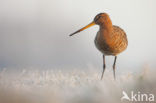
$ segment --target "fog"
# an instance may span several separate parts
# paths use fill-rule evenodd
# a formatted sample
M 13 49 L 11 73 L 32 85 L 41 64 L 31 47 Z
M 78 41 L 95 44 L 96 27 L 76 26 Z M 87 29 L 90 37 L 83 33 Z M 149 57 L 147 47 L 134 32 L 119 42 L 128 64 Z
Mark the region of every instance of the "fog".
M 129 43 L 127 50 L 122 53 L 118 56 L 117 64 L 118 68 L 125 70 L 130 69 L 134 69 L 141 66 L 148 65 L 155 68 L 156 54 L 156 19 L 155 21 L 156 15 L 156 0 L 128 0 L 130 1 L 122 0 L 117 1 L 113 0 L 84 0 L 76 0 L 78 1 L 70 0 L 0 0 L 0 67 L 19 66 L 36 66 L 63 67 L 84 67 L 93 66 L 101 68 L 102 66 L 102 54 L 95 48 L 94 43 L 94 38 L 99 28 L 98 26 L 92 27 L 72 37 L 69 37 L 69 34 L 91 22 L 96 15 L 101 12 L 105 12 L 109 14 L 114 25 L 117 25 L 124 29 L 127 34 L 128 39 Z M 106 63 L 110 67 L 113 63 L 113 57 L 107 57 Z

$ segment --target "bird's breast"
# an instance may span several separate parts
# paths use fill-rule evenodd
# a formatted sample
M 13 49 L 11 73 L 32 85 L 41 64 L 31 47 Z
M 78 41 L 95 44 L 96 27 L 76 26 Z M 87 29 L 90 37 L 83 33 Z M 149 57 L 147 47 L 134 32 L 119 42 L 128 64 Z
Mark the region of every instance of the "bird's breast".
M 94 41 L 96 48 L 101 52 L 106 55 L 111 55 L 109 51 L 110 51 L 110 49 L 109 45 L 102 35 L 101 35 L 100 31 L 98 31 Z
M 114 27 L 114 31 L 110 32 L 104 31 L 98 31 L 94 41 L 95 43 L 96 48 L 100 51 L 105 55 L 116 55 L 120 53 L 126 49 L 128 42 L 127 43 L 127 38 L 125 32 L 121 29 L 120 31 L 120 28 Z

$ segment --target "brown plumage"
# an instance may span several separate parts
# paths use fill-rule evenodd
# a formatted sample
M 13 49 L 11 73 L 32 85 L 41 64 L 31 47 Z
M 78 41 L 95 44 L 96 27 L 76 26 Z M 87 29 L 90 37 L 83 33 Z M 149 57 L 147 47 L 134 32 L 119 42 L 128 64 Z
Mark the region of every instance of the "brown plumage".
M 93 22 L 92 22 L 83 28 L 75 32 L 70 35 L 71 36 L 83 30 L 96 24 L 100 26 L 100 27 L 99 31 L 98 31 L 94 41 L 96 46 L 98 50 L 102 52 L 103 56 L 103 70 L 101 78 L 102 80 L 104 72 L 106 67 L 105 64 L 105 56 L 106 56 L 110 55 L 115 56 L 113 67 L 114 79 L 115 77 L 115 65 L 117 57 L 117 55 L 126 49 L 128 44 L 126 33 L 119 27 L 114 25 L 113 26 L 111 20 L 108 14 L 104 13 L 101 13 L 99 14 L 94 18 Z

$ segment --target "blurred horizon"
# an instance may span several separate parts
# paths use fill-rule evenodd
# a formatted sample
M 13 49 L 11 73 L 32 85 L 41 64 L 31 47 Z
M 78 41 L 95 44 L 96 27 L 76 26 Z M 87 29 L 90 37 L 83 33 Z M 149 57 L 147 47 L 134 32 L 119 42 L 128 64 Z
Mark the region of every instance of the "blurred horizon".
M 66 0 L 27 0 L 0 0 L 0 64 L 0 68 L 8 67 L 29 66 L 43 66 L 59 68 L 63 67 L 67 68 L 70 67 L 74 67 L 85 68 L 89 66 L 97 67 L 102 69 L 102 54 L 95 48 L 94 43 L 94 38 L 98 30 L 98 26 L 92 27 L 72 37 L 69 37 L 69 34 L 75 31 L 91 22 L 96 15 L 101 12 L 105 12 L 109 14 L 112 21 L 114 25 L 120 26 L 127 34 L 129 44 L 127 50 L 120 54 L 117 59 L 117 69 L 124 70 L 134 70 L 139 67 L 146 65 L 148 65 L 153 68 L 156 67 L 155 61 L 156 46 L 154 46 L 156 43 L 156 19 L 156 12 L 153 11 L 156 9 L 156 0 L 144 0 L 146 1 L 138 0 L 139 1 L 133 0 L 129 1 L 119 0 L 118 1 L 108 0 L 93 1 L 87 0 L 86 1 L 80 0 L 76 1 L 70 0 L 66 1 Z M 112 66 L 114 57 L 106 57 L 106 61 L 108 69 Z

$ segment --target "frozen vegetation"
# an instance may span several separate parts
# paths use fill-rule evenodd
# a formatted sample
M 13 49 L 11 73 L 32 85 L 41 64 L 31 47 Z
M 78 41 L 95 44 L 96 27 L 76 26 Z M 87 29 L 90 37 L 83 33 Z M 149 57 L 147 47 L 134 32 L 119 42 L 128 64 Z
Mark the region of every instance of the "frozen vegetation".
M 0 103 L 121 103 L 129 103 L 129 101 L 125 100 L 121 101 L 122 93 L 124 90 L 129 96 L 132 91 L 137 94 L 140 95 L 144 93 L 148 94 L 147 95 L 151 93 L 155 95 L 156 93 L 156 78 L 155 71 L 146 68 L 139 73 L 124 73 L 120 75 L 118 73 L 116 81 L 113 80 L 112 71 L 107 70 L 102 81 L 100 78 L 101 72 L 95 69 L 96 70 L 90 69 L 86 70 L 82 69 L 67 70 L 67 71 L 63 70 L 41 69 L 30 68 L 28 69 L 26 68 L 21 70 L 7 69 L 3 68 L 0 72 Z

